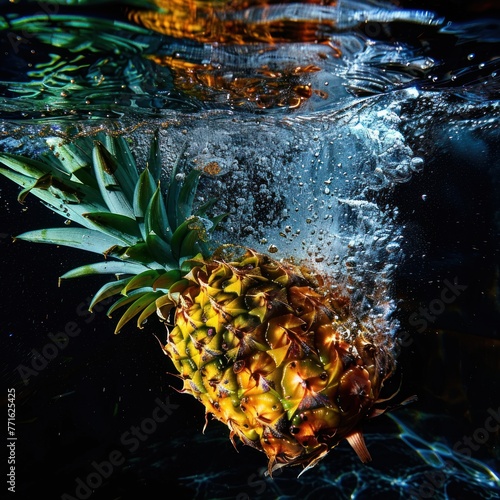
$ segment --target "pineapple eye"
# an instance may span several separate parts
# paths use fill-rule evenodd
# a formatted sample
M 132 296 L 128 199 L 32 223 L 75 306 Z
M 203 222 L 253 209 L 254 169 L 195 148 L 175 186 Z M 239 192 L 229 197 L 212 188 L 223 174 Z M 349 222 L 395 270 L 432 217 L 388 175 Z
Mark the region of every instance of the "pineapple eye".
M 239 360 L 241 361 L 236 361 L 233 366 L 233 369 L 234 373 L 240 373 L 245 367 L 245 361 L 243 360 Z
M 327 380 L 328 376 L 329 375 L 325 372 L 324 372 L 320 375 L 320 379 L 323 381 Z

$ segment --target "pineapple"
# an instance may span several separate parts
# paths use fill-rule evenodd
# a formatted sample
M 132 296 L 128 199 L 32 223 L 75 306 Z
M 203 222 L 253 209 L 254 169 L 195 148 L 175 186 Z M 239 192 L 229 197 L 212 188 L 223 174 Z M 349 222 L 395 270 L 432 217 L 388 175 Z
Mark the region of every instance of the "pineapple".
M 47 140 L 52 153 L 39 160 L 0 153 L 0 173 L 21 186 L 20 202 L 30 193 L 75 225 L 26 232 L 17 239 L 69 246 L 101 254 L 102 260 L 68 271 L 61 280 L 95 274 L 116 275 L 116 279 L 104 284 L 95 295 L 89 308 L 110 297 L 118 296 L 107 315 L 122 310 L 116 332 L 133 319 L 141 329 L 148 317 L 156 314 L 168 329 L 162 351 L 172 359 L 183 385 L 180 391 L 191 395 L 203 404 L 207 413 L 228 426 L 230 439 L 236 447 L 236 439 L 267 454 L 270 472 L 286 465 L 300 465 L 305 469 L 312 467 L 343 439 L 347 440 L 364 463 L 371 460 L 359 427 L 364 419 L 381 412 L 375 408 L 383 383 L 394 372 L 393 346 L 390 339 L 373 325 L 355 317 L 347 295 L 340 294 L 329 277 L 320 275 L 307 261 L 277 260 L 249 248 L 226 244 L 212 250 L 208 243 L 224 214 L 211 217 L 216 201 L 211 200 L 194 209 L 194 200 L 202 170 L 182 172 L 179 164 L 173 166 L 168 187 L 159 183 L 162 169 L 158 133 L 153 136 L 146 168 L 140 173 L 125 138 L 109 133 L 95 139 L 80 138 L 69 144 L 53 137 Z

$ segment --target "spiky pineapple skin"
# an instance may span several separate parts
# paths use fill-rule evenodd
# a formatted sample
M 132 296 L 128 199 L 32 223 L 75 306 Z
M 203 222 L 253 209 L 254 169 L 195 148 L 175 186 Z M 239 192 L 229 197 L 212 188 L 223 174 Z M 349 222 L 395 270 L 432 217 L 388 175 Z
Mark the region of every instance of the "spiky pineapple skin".
M 104 261 L 83 265 L 62 275 L 61 280 L 95 274 L 115 274 L 118 280 L 106 282 L 94 296 L 89 309 L 110 296 L 119 297 L 108 310 L 108 315 L 125 306 L 114 332 L 135 318 L 139 329 L 155 311 L 167 325 L 168 333 L 164 351 L 172 360 L 183 381 L 182 391 L 196 397 L 210 414 L 227 425 L 234 445 L 235 438 L 268 454 L 270 471 L 285 464 L 312 467 L 345 437 L 364 462 L 370 458 L 360 434 L 360 423 L 372 413 L 384 381 L 394 372 L 394 340 L 380 314 L 360 318 L 352 306 L 345 283 L 335 283 L 306 264 L 275 260 L 252 250 L 228 244 L 211 255 L 207 241 L 225 215 L 207 216 L 216 200 L 209 200 L 193 211 L 193 202 L 201 171 L 195 170 L 178 177 L 178 162 L 173 166 L 165 194 L 160 188 L 161 164 L 158 135 L 154 134 L 147 167 L 140 174 L 125 140 L 108 135 L 92 144 L 86 139 L 70 145 L 49 142 L 59 156 L 41 161 L 0 153 L 0 173 L 21 186 L 20 202 L 31 192 L 55 211 L 78 226 L 31 231 L 18 237 L 28 241 L 64 245 L 102 254 Z
M 374 345 L 365 327 L 355 320 L 350 312 L 348 299 L 333 292 L 330 286 L 306 267 L 278 261 L 247 248 L 241 256 L 232 259 L 225 255 L 191 261 L 192 269 L 169 292 L 167 299 L 158 304 L 158 315 L 168 323 L 169 334 L 164 349 L 173 362 L 184 382 L 182 391 L 195 397 L 205 406 L 206 412 L 229 426 L 231 441 L 237 435 L 242 442 L 265 452 L 269 459 L 269 470 L 284 465 L 312 466 L 342 440 L 352 434 L 369 414 L 378 398 L 383 382 L 393 372 L 394 364 L 389 345 Z

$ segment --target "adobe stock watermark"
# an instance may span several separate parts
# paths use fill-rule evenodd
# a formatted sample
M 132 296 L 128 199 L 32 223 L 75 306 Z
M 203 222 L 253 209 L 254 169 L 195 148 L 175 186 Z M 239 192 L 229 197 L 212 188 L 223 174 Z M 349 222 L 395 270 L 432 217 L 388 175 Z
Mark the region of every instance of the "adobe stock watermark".
M 235 496 L 235 500 L 249 500 L 252 498 L 256 498 L 253 495 L 260 497 L 267 489 L 275 477 L 280 475 L 284 469 L 278 469 L 273 472 L 273 477 L 271 478 L 267 473 L 267 468 L 259 468 L 259 470 L 249 475 L 247 479 L 247 485 L 254 490 L 253 491 L 241 492 Z
M 30 378 L 36 376 L 58 357 L 61 352 L 69 345 L 71 339 L 79 336 L 82 331 L 81 327 L 77 321 L 73 320 L 67 322 L 63 329 L 59 332 L 46 334 L 48 341 L 40 348 L 31 350 L 31 359 L 29 363 L 25 364 L 20 364 L 15 368 L 24 384 L 28 385 Z M 93 313 L 88 310 L 91 298 L 89 297 L 77 306 L 76 311 L 77 316 L 84 319 L 84 323 L 89 324 L 96 318 L 96 313 L 104 312 L 105 306 L 113 302 L 113 298 L 108 298 L 93 307 Z
M 463 436 L 461 440 L 457 441 L 453 446 L 453 450 L 458 453 L 471 457 L 473 452 L 475 452 L 479 450 L 481 446 L 488 442 L 492 434 L 498 433 L 500 429 L 500 407 L 496 410 L 490 408 L 487 410 L 488 416 L 485 420 L 483 426 L 475 429 L 471 436 Z
M 103 482 L 111 476 L 117 469 L 125 464 L 126 458 L 122 451 L 115 449 L 108 454 L 105 460 L 98 462 L 94 460 L 90 465 L 94 469 L 83 478 L 79 477 L 75 480 L 76 484 L 73 495 L 65 493 L 61 496 L 61 500 L 85 500 L 91 497 L 95 490 L 102 486 Z M 152 412 L 150 417 L 144 418 L 138 426 L 132 426 L 120 436 L 120 444 L 130 453 L 135 452 L 140 446 L 145 441 L 157 430 L 158 426 L 166 421 L 179 406 L 171 402 L 168 395 L 163 402 L 159 397 L 155 399 L 156 405 Z
M 427 330 L 430 324 L 434 324 L 437 318 L 444 313 L 447 307 L 456 301 L 459 296 L 467 290 L 468 286 L 460 283 L 457 276 L 451 282 L 448 278 L 443 280 L 443 286 L 438 297 L 431 300 L 427 306 L 420 306 L 416 312 L 412 313 L 408 319 L 408 323 L 416 329 L 418 333 L 422 333 Z M 412 345 L 414 340 L 412 336 L 409 332 L 403 331 L 399 337 L 401 347 L 408 347 Z
M 475 429 L 471 435 L 465 435 L 453 445 L 452 449 L 455 453 L 463 455 L 467 458 L 472 458 L 472 454 L 480 449 L 481 446 L 488 442 L 491 436 L 500 430 L 500 407 L 496 410 L 490 407 L 487 411 L 488 415 L 485 420 L 483 426 Z M 420 500 L 434 498 L 438 492 L 442 489 L 450 476 L 458 467 L 449 460 L 444 460 L 444 465 L 431 471 L 426 472 L 424 475 L 426 479 L 419 487 L 410 490 L 411 500 Z
M 19 49 L 21 45 L 29 43 L 29 40 L 35 36 L 35 32 L 28 28 L 22 30 L 18 32 L 11 31 L 7 33 L 7 37 L 13 50 L 15 54 L 19 54 Z M 49 17 L 58 13 L 60 9 L 60 5 L 55 3 L 49 2 L 38 2 L 37 4 L 40 9 L 39 11 L 35 12 L 34 16 L 47 16 Z

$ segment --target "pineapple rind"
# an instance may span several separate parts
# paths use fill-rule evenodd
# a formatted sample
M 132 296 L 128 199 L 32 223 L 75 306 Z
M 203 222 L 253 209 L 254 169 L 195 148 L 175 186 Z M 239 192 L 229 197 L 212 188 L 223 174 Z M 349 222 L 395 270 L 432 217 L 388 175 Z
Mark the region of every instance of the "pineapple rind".
M 192 262 L 193 267 L 176 286 L 176 294 L 171 296 L 171 325 L 164 349 L 174 362 L 184 380 L 183 392 L 191 394 L 204 404 L 207 413 L 228 425 L 231 441 L 236 435 L 245 443 L 263 451 L 268 455 L 270 471 L 284 465 L 313 466 L 343 439 L 350 436 L 368 415 L 376 402 L 383 383 L 393 370 L 393 361 L 388 346 L 381 345 L 377 348 L 366 339 L 373 337 L 366 325 L 358 324 L 348 315 L 346 299 L 333 294 L 325 287 L 318 287 L 311 270 L 276 261 L 248 249 L 240 260 L 227 262 L 220 258 Z M 251 314 L 259 300 L 265 304 L 265 313 Z M 342 311 L 336 307 L 340 302 Z

